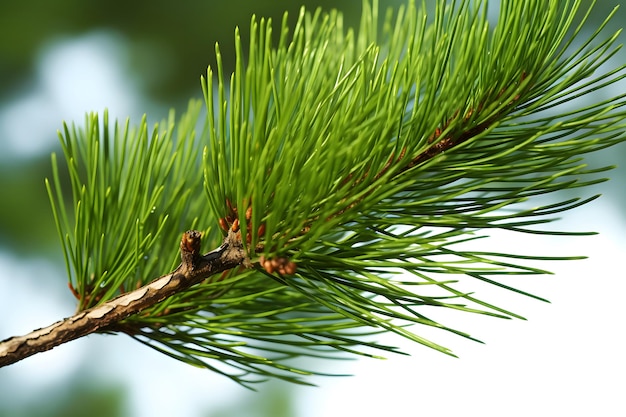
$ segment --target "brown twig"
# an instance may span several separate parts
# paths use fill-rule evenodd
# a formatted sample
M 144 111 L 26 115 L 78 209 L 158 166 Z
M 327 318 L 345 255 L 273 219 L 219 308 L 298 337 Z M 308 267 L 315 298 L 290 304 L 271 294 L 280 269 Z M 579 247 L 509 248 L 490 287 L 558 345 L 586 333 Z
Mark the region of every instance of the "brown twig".
M 0 367 L 12 364 L 37 353 L 49 350 L 59 345 L 92 333 L 101 332 L 114 327 L 122 320 L 156 304 L 173 295 L 200 282 L 212 275 L 249 262 L 239 238 L 234 232 L 229 232 L 220 247 L 204 255 L 200 255 L 201 233 L 193 230 L 184 233 L 180 243 L 182 264 L 174 271 L 161 277 L 138 289 L 121 295 L 112 300 L 78 313 L 44 328 L 36 330 L 23 336 L 12 337 L 0 342 Z

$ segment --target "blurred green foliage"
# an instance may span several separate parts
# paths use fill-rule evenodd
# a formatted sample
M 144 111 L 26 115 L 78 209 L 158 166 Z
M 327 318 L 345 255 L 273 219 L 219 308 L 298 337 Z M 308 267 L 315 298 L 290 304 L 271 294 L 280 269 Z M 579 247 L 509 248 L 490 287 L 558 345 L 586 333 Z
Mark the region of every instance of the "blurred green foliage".
M 238 415 L 236 411 L 245 410 L 245 417 L 293 417 L 296 415 L 295 398 L 293 390 L 293 385 L 280 381 L 267 382 L 268 387 L 263 389 L 263 393 L 253 393 L 253 395 L 247 395 L 235 404 L 225 404 L 212 411 L 206 413 L 204 417 L 231 417 Z M 258 399 L 260 395 L 262 400 Z
M 42 255 L 60 257 L 61 253 L 58 249 L 58 238 L 47 200 L 45 187 L 43 179 L 51 173 L 49 156 L 33 160 L 25 161 L 19 166 L 12 164 L 0 166 L 0 248 L 24 255 Z
M 99 1 L 66 0 L 54 1 L 36 0 L 25 2 L 13 2 L 3 1 L 0 10 L 0 95 L 30 75 L 36 52 L 47 42 L 58 37 L 74 36 L 96 29 L 105 29 L 119 32 L 128 40 L 136 72 L 152 82 L 147 85 L 150 95 L 158 99 L 169 100 L 175 97 L 186 101 L 189 90 L 199 94 L 199 76 L 204 74 L 213 54 L 213 45 L 218 41 L 223 47 L 226 68 L 234 62 L 234 53 L 231 48 L 234 28 L 240 26 L 243 39 L 247 39 L 250 19 L 253 14 L 280 19 L 286 9 L 290 12 L 291 20 L 295 22 L 300 6 L 330 8 L 340 8 L 348 18 L 348 26 L 359 21 L 361 1 L 343 1 L 321 0 L 296 2 L 289 0 L 248 0 L 233 2 L 184 0 L 180 1 L 152 0 L 138 0 L 130 2 L 121 0 Z
M 62 384 L 49 391 L 44 396 L 24 395 L 29 401 L 11 402 L 0 402 L 0 416 L 13 417 L 83 417 L 87 414 L 91 417 L 121 417 L 129 415 L 126 405 L 126 394 L 123 387 L 109 384 L 96 383 L 83 377 L 74 378 L 71 383 L 66 385 Z

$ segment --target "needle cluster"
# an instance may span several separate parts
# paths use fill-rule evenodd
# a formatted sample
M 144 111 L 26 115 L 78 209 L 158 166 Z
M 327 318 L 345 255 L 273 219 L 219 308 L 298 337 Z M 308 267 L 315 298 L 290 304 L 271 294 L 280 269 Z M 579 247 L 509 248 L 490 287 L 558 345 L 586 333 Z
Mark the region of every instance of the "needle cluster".
M 138 340 L 183 362 L 220 372 L 243 384 L 270 376 L 299 382 L 308 371 L 291 366 L 295 356 L 332 357 L 343 351 L 374 356 L 371 349 L 396 350 L 373 342 L 370 335 L 386 330 L 451 355 L 449 349 L 419 335 L 422 324 L 472 338 L 429 314 L 442 309 L 508 318 L 521 316 L 461 288 L 480 282 L 528 295 L 512 285 L 511 277 L 545 273 L 534 261 L 565 258 L 472 250 L 470 242 L 497 228 L 519 233 L 562 234 L 545 228 L 553 216 L 594 199 L 565 196 L 557 191 L 578 189 L 604 180 L 595 174 L 610 167 L 588 168 L 581 156 L 624 141 L 625 94 L 599 100 L 591 94 L 626 78 L 625 66 L 611 66 L 618 34 L 603 35 L 607 20 L 590 34 L 583 29 L 587 15 L 580 1 L 502 0 L 497 21 L 489 20 L 486 2 L 439 2 L 433 15 L 411 3 L 380 18 L 377 4 L 365 1 L 359 30 L 344 28 L 340 12 L 302 11 L 294 28 L 255 17 L 251 20 L 249 49 L 244 51 L 238 29 L 235 33 L 236 68 L 226 75 L 216 46 L 217 64 L 202 81 L 207 113 L 202 117 L 196 101 L 177 123 L 173 117 L 149 131 L 145 118 L 135 130 L 89 115 L 83 130 L 68 127 L 60 134 L 72 184 L 71 210 L 66 208 L 55 158 L 55 177 L 48 187 L 70 275 L 70 286 L 82 310 L 103 303 L 173 269 L 177 263 L 177 240 L 183 230 L 201 227 L 207 244 L 217 247 L 224 236 L 236 236 L 245 254 L 239 267 L 211 277 L 126 319 L 117 327 Z M 199 117 L 207 122 L 201 132 L 194 131 Z

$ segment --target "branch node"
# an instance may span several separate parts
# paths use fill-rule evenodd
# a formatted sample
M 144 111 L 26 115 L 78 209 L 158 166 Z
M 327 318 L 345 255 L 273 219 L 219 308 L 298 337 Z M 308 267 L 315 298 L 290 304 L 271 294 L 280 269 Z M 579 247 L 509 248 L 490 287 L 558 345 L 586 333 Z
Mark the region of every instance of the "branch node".
M 230 230 L 224 240 L 222 246 L 227 248 L 227 251 L 222 255 L 224 260 L 227 262 L 235 260 L 237 264 L 240 264 L 247 268 L 251 268 L 252 264 L 247 254 L 244 250 L 243 245 L 241 238 L 241 233 Z
M 201 232 L 194 230 L 189 230 L 182 234 L 180 245 L 182 266 L 181 264 L 181 272 L 186 276 L 198 266 L 200 258 L 201 236 Z

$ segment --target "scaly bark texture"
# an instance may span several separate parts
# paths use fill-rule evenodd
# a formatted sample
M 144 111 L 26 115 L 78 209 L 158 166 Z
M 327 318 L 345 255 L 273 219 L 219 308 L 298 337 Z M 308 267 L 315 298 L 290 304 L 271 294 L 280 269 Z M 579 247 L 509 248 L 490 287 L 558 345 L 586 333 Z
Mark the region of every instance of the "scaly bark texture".
M 59 345 L 95 332 L 102 331 L 109 327 L 114 326 L 122 320 L 160 302 L 178 292 L 200 282 L 211 275 L 227 270 L 239 265 L 247 263 L 247 258 L 241 244 L 240 236 L 231 230 L 220 247 L 204 255 L 200 255 L 201 234 L 197 231 L 187 231 L 183 235 L 180 246 L 182 263 L 174 272 L 163 276 L 138 289 L 121 295 L 114 299 L 37 330 L 22 336 L 12 337 L 0 342 L 0 367 L 12 364 L 37 353 L 49 350 Z

